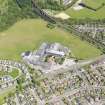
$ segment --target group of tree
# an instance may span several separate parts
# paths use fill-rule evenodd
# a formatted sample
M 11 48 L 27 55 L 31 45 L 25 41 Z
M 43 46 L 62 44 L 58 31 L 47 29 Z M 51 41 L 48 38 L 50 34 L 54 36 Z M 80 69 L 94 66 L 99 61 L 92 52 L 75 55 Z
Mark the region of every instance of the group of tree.
M 27 0 L 22 0 L 24 5 L 21 5 L 24 7 L 22 9 L 20 8 L 16 1 L 17 0 L 0 0 L 3 2 L 0 2 L 0 31 L 2 31 L 6 29 L 12 25 L 16 22 L 24 18 L 33 18 L 37 17 L 35 13 L 33 13 L 30 6 L 28 5 L 30 4 L 25 4 L 28 2 L 24 2 Z

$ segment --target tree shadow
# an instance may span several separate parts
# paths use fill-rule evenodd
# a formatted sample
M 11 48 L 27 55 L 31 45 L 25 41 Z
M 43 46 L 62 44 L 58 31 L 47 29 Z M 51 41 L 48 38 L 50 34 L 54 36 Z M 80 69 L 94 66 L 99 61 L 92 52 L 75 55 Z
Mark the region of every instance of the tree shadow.
M 84 7 L 93 11 L 97 11 L 104 7 L 105 5 L 105 3 L 102 3 L 102 5 L 96 8 L 94 8 L 85 4 L 86 3 L 79 3 L 80 6 Z

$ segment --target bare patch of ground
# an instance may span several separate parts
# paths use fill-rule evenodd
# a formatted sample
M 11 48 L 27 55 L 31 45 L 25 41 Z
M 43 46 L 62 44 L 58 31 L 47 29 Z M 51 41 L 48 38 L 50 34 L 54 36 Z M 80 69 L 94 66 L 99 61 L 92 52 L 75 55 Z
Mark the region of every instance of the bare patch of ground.
M 55 15 L 54 17 L 63 19 L 64 20 L 70 18 L 70 16 L 63 12 L 60 13 Z

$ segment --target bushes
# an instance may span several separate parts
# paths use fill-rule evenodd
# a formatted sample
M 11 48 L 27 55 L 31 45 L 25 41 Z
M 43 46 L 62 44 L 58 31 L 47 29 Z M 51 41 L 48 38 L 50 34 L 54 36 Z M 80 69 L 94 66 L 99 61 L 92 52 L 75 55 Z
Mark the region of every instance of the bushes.
M 48 22 L 47 27 L 51 29 L 55 28 L 54 24 L 50 23 L 49 24 Z

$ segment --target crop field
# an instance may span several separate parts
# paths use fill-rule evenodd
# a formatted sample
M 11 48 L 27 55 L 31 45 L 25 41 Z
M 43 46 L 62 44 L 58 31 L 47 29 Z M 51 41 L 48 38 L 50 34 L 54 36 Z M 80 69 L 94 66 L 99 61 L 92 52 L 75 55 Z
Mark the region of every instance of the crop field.
M 78 37 L 74 36 L 69 33 L 64 31 L 61 29 L 55 27 L 54 29 L 50 29 L 46 27 L 47 25 L 48 24 L 44 21 L 40 19 L 28 19 L 24 20 L 26 19 L 23 20 L 18 22 L 11 27 L 7 30 L 1 33 L 0 34 L 0 59 L 6 59 L 21 60 L 21 53 L 28 50 L 34 50 L 39 47 L 41 43 L 46 41 L 49 42 L 59 42 L 69 47 L 74 55 L 78 58 L 80 59 L 84 59 L 88 58 L 95 57 L 101 54 L 100 50 L 99 50 L 87 42 L 83 41 L 81 41 Z
M 101 5 L 105 4 L 105 0 L 82 0 L 82 3 L 85 3 L 86 5 L 95 9 L 99 7 L 101 7 L 99 10 L 95 11 L 89 10 L 91 9 L 84 8 L 80 10 L 74 10 L 73 7 L 70 8 L 65 11 L 68 15 L 70 15 L 71 18 L 77 18 L 75 19 L 86 18 L 98 19 L 102 19 L 105 18 L 105 5 L 103 6 Z

